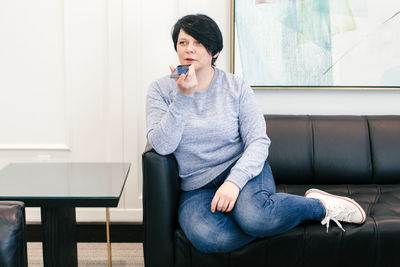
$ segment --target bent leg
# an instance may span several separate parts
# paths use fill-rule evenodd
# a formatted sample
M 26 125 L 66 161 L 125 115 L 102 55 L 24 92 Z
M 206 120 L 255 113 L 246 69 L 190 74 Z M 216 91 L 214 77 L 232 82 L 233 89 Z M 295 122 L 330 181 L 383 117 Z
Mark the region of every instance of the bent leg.
M 232 213 L 235 220 L 243 231 L 252 236 L 261 237 L 279 234 L 290 230 L 303 220 L 318 219 L 324 218 L 325 214 L 325 209 L 320 201 L 295 195 L 283 193 L 275 193 L 275 185 L 269 164 L 266 162 L 261 173 L 252 179 L 245 185 L 240 193 Z
M 182 192 L 179 208 L 178 216 L 179 222 L 185 234 L 194 246 L 199 250 L 205 253 L 220 253 L 232 251 L 250 242 L 256 238 L 248 235 L 241 230 L 233 219 L 231 214 L 227 214 L 219 212 L 212 213 L 210 209 L 212 199 L 216 191 L 215 189 L 200 189 L 187 192 Z

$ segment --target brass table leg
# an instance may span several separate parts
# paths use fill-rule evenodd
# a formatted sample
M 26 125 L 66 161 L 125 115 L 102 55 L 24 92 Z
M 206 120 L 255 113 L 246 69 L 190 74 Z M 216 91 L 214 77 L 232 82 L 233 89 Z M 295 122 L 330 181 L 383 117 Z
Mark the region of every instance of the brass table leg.
M 107 247 L 108 263 L 108 267 L 111 267 L 112 265 L 111 245 L 110 238 L 109 224 L 110 218 L 109 208 L 106 208 L 106 227 L 107 243 Z

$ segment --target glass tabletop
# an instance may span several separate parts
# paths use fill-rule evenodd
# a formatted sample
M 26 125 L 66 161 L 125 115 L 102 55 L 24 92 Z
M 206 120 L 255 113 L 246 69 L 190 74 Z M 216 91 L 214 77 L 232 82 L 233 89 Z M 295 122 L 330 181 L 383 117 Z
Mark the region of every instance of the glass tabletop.
M 98 199 L 115 198 L 119 199 L 125 184 L 130 168 L 130 163 L 119 162 L 107 163 L 96 162 L 92 163 L 82 163 L 75 162 L 71 163 L 12 163 L 0 170 L 0 199 L 20 199 L 23 201 L 26 199 L 41 199 L 45 198 L 52 199 L 67 198 L 76 199 L 82 198 L 87 199 L 94 198 Z

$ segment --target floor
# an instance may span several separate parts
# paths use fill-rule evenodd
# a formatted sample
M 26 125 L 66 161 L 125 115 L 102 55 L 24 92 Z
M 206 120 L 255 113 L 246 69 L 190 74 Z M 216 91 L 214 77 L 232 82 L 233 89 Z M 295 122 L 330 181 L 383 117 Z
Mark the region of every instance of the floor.
M 144 266 L 142 243 L 112 243 L 112 267 L 135 266 L 133 267 Z M 106 243 L 78 243 L 78 263 L 79 267 L 92 266 L 108 266 L 107 251 L 107 247 Z M 43 267 L 42 252 L 42 244 L 38 242 L 27 242 L 28 254 L 28 267 Z

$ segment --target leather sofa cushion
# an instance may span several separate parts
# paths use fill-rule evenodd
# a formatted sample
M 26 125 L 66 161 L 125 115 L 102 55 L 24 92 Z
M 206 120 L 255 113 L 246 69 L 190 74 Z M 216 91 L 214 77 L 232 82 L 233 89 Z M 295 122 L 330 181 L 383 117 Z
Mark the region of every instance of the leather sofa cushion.
M 349 224 L 343 223 L 346 232 L 342 232 L 333 221 L 327 234 L 326 227 L 321 225 L 318 221 L 303 222 L 293 229 L 283 234 L 271 237 L 259 239 L 250 244 L 230 253 L 209 255 L 205 256 L 193 247 L 179 228 L 175 233 L 175 254 L 176 266 L 304 266 L 315 267 L 324 266 L 328 267 L 347 266 L 400 266 L 400 257 L 392 257 L 400 252 L 400 184 L 370 185 L 360 184 L 356 185 L 345 184 L 343 185 L 313 185 L 313 187 L 325 190 L 331 193 L 350 197 L 356 200 L 365 210 L 367 214 L 366 222 L 362 225 Z M 304 195 L 311 185 L 278 185 L 276 191 Z
M 359 184 L 372 182 L 372 172 L 370 146 L 367 121 L 363 118 L 358 116 L 334 117 L 332 118 L 315 116 L 312 121 L 314 145 L 313 149 L 314 169 L 314 178 L 312 183 L 321 184 L 331 184 L 354 183 Z
M 268 159 L 274 174 L 275 181 L 279 183 L 286 183 L 305 184 L 312 183 L 313 179 L 313 163 L 312 128 L 311 121 L 308 116 L 298 115 L 299 116 L 287 115 L 270 115 L 265 116 L 267 128 L 267 133 L 271 139 L 271 143 L 269 151 L 269 155 Z M 286 166 L 284 168 L 278 166 Z
M 270 153 L 268 158 L 277 184 L 342 184 L 346 183 L 357 184 L 371 184 L 376 183 L 381 184 L 400 183 L 400 121 L 398 116 L 317 116 L 295 115 L 264 115 L 267 125 L 267 133 L 271 139 Z
M 374 183 L 399 183 L 400 181 L 400 121 L 398 117 L 390 116 L 376 116 L 368 118 L 371 140 L 371 150 L 373 166 L 373 171 Z

